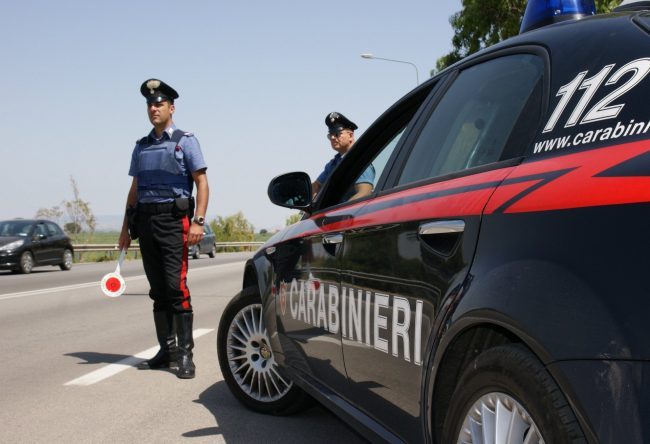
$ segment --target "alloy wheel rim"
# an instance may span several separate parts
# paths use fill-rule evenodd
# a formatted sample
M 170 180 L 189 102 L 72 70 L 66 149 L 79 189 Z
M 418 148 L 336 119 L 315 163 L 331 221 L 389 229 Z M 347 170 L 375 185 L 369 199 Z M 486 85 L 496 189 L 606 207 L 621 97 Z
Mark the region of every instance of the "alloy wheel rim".
M 457 440 L 458 444 L 465 444 L 491 442 L 497 444 L 544 444 L 544 440 L 540 431 L 529 413 L 521 404 L 511 397 L 503 393 L 491 392 L 478 399 L 466 412 L 464 421 Z
M 293 382 L 285 380 L 277 371 L 277 367 L 269 342 L 266 328 L 263 321 L 261 304 L 254 304 L 245 307 L 236 314 L 229 327 L 227 338 L 227 357 L 230 370 L 241 390 L 253 399 L 263 402 L 273 402 L 283 397 L 291 389 Z
M 21 261 L 21 265 L 24 271 L 29 272 L 32 270 L 33 266 L 33 261 L 31 256 L 28 252 L 22 256 Z
M 68 250 L 67 249 L 64 253 L 64 263 L 65 267 L 70 268 L 72 264 L 73 260 L 72 257 L 72 253 Z

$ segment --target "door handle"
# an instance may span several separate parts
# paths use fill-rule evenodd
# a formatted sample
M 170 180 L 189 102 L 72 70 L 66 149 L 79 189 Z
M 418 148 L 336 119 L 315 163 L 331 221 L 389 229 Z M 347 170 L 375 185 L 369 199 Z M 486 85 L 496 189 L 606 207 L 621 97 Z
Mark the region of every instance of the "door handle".
M 343 235 L 339 233 L 337 234 L 329 235 L 325 235 L 322 241 L 324 245 L 334 245 L 342 243 L 343 239 Z
M 424 223 L 419 226 L 419 235 L 430 235 L 443 234 L 460 233 L 464 232 L 465 228 L 465 222 L 462 220 L 445 220 L 441 221 L 430 222 Z
M 459 243 L 465 229 L 465 222 L 462 220 L 443 220 L 441 221 L 428 222 L 420 225 L 418 231 L 421 241 L 435 252 L 435 253 L 446 257 L 452 254 Z

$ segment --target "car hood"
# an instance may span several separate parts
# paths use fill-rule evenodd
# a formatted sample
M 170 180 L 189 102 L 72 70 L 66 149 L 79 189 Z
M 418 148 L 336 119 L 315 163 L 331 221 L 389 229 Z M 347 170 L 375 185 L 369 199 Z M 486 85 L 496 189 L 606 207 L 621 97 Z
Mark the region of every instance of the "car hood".
M 25 237 L 13 236 L 0 236 L 0 246 L 8 244 L 17 240 L 24 239 L 25 239 Z

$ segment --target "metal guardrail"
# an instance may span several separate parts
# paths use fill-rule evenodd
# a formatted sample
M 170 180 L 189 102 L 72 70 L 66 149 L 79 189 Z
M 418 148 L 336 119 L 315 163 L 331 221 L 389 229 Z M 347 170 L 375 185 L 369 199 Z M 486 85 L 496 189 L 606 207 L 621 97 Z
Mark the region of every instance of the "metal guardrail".
M 75 251 L 89 252 L 106 251 L 118 251 L 118 244 L 72 244 Z M 139 247 L 137 243 L 129 247 L 128 251 L 139 251 Z
M 105 252 L 108 257 L 112 259 L 114 255 L 118 256 L 119 252 L 117 244 L 74 244 L 73 246 L 77 260 L 81 260 L 82 254 L 89 252 Z M 216 249 L 234 248 L 238 250 L 242 250 L 246 248 L 255 248 L 261 246 L 265 242 L 215 242 Z M 140 251 L 139 245 L 137 243 L 131 245 L 128 249 L 128 253 L 134 252 L 134 258 L 137 258 Z
M 81 262 L 82 254 L 92 252 L 102 252 L 112 260 L 119 255 L 118 244 L 73 244 L 74 254 L 76 260 Z M 140 252 L 138 244 L 132 244 L 128 249 L 128 257 L 132 251 L 134 258 L 137 258 Z
M 216 245 L 217 249 L 222 248 L 226 248 L 233 247 L 237 248 L 252 247 L 258 247 L 264 244 L 264 242 L 215 242 L 215 247 Z

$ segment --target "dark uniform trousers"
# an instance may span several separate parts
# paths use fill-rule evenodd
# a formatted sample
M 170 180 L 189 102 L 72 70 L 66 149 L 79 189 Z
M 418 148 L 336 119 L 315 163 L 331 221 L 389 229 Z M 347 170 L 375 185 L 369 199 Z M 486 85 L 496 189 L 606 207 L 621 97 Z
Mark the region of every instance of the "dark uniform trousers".
M 188 254 L 188 235 L 190 224 L 189 217 L 176 215 L 170 211 L 154 214 L 138 210 L 138 231 L 140 248 L 143 260 L 143 265 L 151 288 L 149 294 L 154 303 L 153 312 L 159 312 L 164 311 L 170 313 L 191 313 L 192 309 L 189 290 L 187 286 Z

